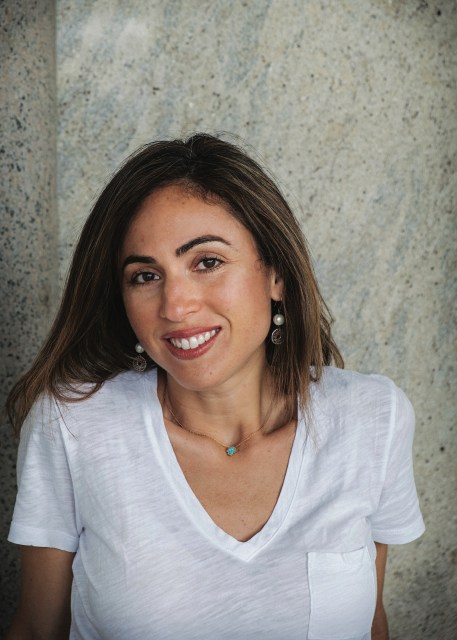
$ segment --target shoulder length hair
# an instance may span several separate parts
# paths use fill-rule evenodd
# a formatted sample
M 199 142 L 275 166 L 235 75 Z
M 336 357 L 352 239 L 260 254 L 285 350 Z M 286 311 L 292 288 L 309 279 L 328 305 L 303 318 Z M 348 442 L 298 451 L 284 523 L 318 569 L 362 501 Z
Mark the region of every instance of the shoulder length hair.
M 32 405 L 41 393 L 46 392 L 63 401 L 82 400 L 95 392 L 106 380 L 131 367 L 136 339 L 127 319 L 122 300 L 119 273 L 119 257 L 126 231 L 143 201 L 157 188 L 179 184 L 204 200 L 220 202 L 253 236 L 261 259 L 267 267 L 272 267 L 283 280 L 282 312 L 285 316 L 284 343 L 275 347 L 267 337 L 266 346 L 267 363 L 271 368 L 277 396 L 287 400 L 290 413 L 294 413 L 297 396 L 302 410 L 308 405 L 310 381 L 320 379 L 323 366 L 333 363 L 342 367 L 343 360 L 331 334 L 331 316 L 317 285 L 305 239 L 297 221 L 277 186 L 262 167 L 237 146 L 210 135 L 198 133 L 184 140 L 158 141 L 145 145 L 127 159 L 102 191 L 84 226 L 75 250 L 59 310 L 49 334 L 31 368 L 14 386 L 7 400 L 8 414 L 17 434 Z

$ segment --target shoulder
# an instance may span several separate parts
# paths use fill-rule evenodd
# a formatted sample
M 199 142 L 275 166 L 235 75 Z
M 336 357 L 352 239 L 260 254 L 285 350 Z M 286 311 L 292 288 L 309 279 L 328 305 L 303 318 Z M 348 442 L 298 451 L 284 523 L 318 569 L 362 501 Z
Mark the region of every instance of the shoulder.
M 119 421 L 126 423 L 126 416 L 132 417 L 140 412 L 148 398 L 153 398 L 156 391 L 156 370 L 152 370 L 142 373 L 131 371 L 124 372 L 108 380 L 93 394 L 91 384 L 82 384 L 69 391 L 60 389 L 65 399 L 58 399 L 47 394 L 40 396 L 33 406 L 24 424 L 21 434 L 21 441 L 32 432 L 54 438 L 56 431 L 59 427 L 65 438 L 79 435 L 81 425 L 95 425 L 114 424 Z
M 352 428 L 358 425 L 366 430 L 371 423 L 378 431 L 388 432 L 395 428 L 414 428 L 414 412 L 411 404 L 404 392 L 388 377 L 376 374 L 363 374 L 353 371 L 329 367 L 325 367 L 320 380 L 313 384 L 311 392 L 314 403 L 320 413 L 351 425 Z
M 378 403 L 390 405 L 400 402 L 410 404 L 404 393 L 392 380 L 385 376 L 377 374 L 364 374 L 354 371 L 332 367 L 324 367 L 321 379 L 314 384 L 316 393 L 336 402 Z
M 96 392 L 87 397 L 100 399 L 106 396 L 115 395 L 122 393 L 130 393 L 134 392 L 140 388 L 145 380 L 151 380 L 156 379 L 157 371 L 155 369 L 144 372 L 128 371 L 122 372 L 104 381 Z M 83 395 L 90 393 L 93 388 L 92 383 L 81 383 L 72 387 L 68 393 L 63 389 L 64 395 L 68 395 L 68 399 L 70 403 Z
M 112 409 L 118 406 L 124 407 L 130 403 L 139 402 L 144 397 L 146 389 L 151 388 L 156 389 L 156 370 L 149 370 L 151 371 L 139 373 L 134 371 L 129 371 L 123 372 L 110 379 L 106 380 L 97 391 L 91 393 L 92 388 L 90 384 L 83 384 L 76 388 L 69 394 L 66 401 L 58 401 L 59 406 L 68 410 L 73 410 L 80 406 L 83 410 L 88 411 L 104 407 L 109 407 Z
M 93 416 L 103 420 L 107 415 L 111 419 L 128 414 L 140 408 L 148 398 L 151 399 L 156 392 L 156 370 L 140 373 L 133 371 L 122 372 L 113 378 L 105 381 L 98 390 L 82 400 L 63 402 L 58 403 L 63 415 L 72 415 L 77 418 L 89 419 Z M 87 390 L 82 387 L 79 391 L 85 392 Z

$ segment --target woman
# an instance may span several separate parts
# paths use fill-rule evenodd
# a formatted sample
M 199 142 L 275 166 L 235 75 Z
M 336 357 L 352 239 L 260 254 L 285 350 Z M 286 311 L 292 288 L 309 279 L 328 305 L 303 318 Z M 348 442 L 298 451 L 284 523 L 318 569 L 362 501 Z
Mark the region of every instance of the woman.
M 8 638 L 159 639 L 318 639 L 388 637 L 382 596 L 387 544 L 411 541 L 424 531 L 412 476 L 411 445 L 414 422 L 411 406 L 401 391 L 386 378 L 343 371 L 343 361 L 331 335 L 329 314 L 319 292 L 302 233 L 282 195 L 266 173 L 237 147 L 207 135 L 197 134 L 186 140 L 148 144 L 127 161 L 102 192 L 81 234 L 57 319 L 36 362 L 11 393 L 8 410 L 18 430 L 23 422 L 19 455 L 19 491 L 9 540 L 22 545 L 23 579 L 21 602 Z

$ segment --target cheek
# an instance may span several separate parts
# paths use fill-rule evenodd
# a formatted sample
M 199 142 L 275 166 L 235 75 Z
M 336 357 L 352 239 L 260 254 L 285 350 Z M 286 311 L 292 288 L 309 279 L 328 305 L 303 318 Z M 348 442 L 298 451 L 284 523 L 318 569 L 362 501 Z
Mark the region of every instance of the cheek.
M 247 327 L 250 332 L 260 333 L 266 335 L 271 325 L 271 299 L 269 290 L 265 283 L 265 279 L 254 276 L 244 281 L 244 285 L 239 299 L 235 303 L 238 311 L 238 315 L 242 323 Z
M 132 318 L 135 314 L 135 308 L 136 306 L 132 297 L 129 293 L 124 293 L 123 291 L 122 297 L 124 308 L 127 316 L 130 322 L 132 321 Z
M 248 277 L 240 277 L 235 280 L 212 287 L 206 292 L 206 303 L 210 306 L 219 311 L 230 316 L 234 314 L 243 318 L 248 322 L 258 322 L 260 318 L 265 316 L 269 319 L 271 307 L 271 299 L 264 279 L 255 274 Z
M 150 320 L 150 309 L 148 309 L 148 305 L 143 304 L 140 297 L 127 294 L 123 295 L 124 308 L 128 319 L 132 329 L 139 339 L 144 329 L 151 321 L 147 322 L 148 316 Z
M 270 324 L 271 316 L 271 289 L 269 281 L 262 274 L 252 278 L 247 282 L 246 291 L 246 300 L 250 301 L 250 305 L 255 313 L 259 316 L 266 317 Z

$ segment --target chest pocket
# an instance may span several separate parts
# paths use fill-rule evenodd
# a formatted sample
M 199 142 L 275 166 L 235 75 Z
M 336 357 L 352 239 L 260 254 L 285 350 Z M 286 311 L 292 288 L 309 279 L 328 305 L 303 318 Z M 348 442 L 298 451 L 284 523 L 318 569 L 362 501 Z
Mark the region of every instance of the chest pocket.
M 308 552 L 308 567 L 310 602 L 309 640 L 339 640 L 359 638 L 370 632 L 376 603 L 376 579 L 374 566 L 367 547 L 344 553 L 326 552 Z

